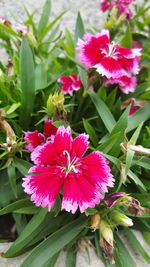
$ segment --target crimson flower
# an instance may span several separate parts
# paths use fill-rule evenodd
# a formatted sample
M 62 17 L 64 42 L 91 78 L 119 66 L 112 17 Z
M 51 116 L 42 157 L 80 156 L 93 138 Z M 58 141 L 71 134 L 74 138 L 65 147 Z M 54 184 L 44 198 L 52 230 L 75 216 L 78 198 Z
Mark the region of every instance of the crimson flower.
M 127 94 L 131 92 L 134 92 L 135 88 L 137 84 L 137 80 L 136 77 L 134 77 L 122 76 L 122 77 L 115 79 L 105 79 L 104 83 L 103 83 L 106 87 L 109 84 L 118 84 L 120 89 L 123 93 Z
M 74 74 L 73 74 L 69 76 L 63 76 L 59 77 L 58 82 L 62 83 L 62 90 L 64 94 L 70 94 L 72 97 L 73 92 L 79 90 L 81 88 L 83 88 L 83 86 L 79 76 Z
M 118 44 L 113 43 L 115 42 L 110 42 L 109 34 L 109 30 L 102 30 L 102 32 L 96 34 L 86 33 L 83 38 L 84 40 L 78 39 L 77 50 L 79 52 L 78 56 L 80 60 L 84 65 L 85 68 L 96 68 L 96 71 L 106 78 L 106 83 L 114 84 L 115 83 L 119 84 L 120 89 L 125 93 L 132 92 L 135 90 L 136 82 L 136 78 L 131 75 L 139 74 L 139 64 L 141 52 L 141 48 L 133 48 L 131 49 L 122 47 Z
M 44 129 L 43 134 L 38 132 L 37 130 L 32 132 L 28 131 L 29 132 L 24 132 L 25 136 L 24 134 L 24 140 L 27 141 L 27 145 L 26 143 L 25 148 L 30 152 L 31 152 L 39 145 L 40 145 L 49 138 L 56 133 L 57 129 L 54 125 L 53 125 L 51 120 L 46 119 L 44 122 Z
M 134 14 L 133 13 L 128 6 L 132 4 L 135 4 L 136 2 L 136 0 L 109 0 L 111 1 L 106 0 L 102 0 L 101 5 L 101 10 L 104 12 L 109 9 L 114 7 L 118 8 L 119 12 L 119 14 L 123 14 L 127 16 L 128 18 L 132 18 Z
M 83 157 L 88 148 L 88 135 L 84 134 L 81 134 L 73 140 L 70 128 L 71 127 L 65 128 L 61 125 L 52 139 L 44 144 L 36 148 L 31 154 L 31 158 L 35 165 L 30 169 L 27 177 L 22 179 L 24 180 L 23 186 L 26 193 L 31 195 L 31 199 L 35 204 L 37 206 L 42 206 L 43 208 L 47 206 L 49 211 L 51 210 L 60 191 L 63 192 L 62 201 L 62 208 L 69 212 L 75 213 L 79 206 L 80 212 L 84 212 L 89 207 L 94 207 L 104 197 L 102 193 L 107 192 L 107 187 L 112 187 L 114 180 L 109 168 L 108 163 L 104 156 L 98 151 L 93 152 L 88 155 Z

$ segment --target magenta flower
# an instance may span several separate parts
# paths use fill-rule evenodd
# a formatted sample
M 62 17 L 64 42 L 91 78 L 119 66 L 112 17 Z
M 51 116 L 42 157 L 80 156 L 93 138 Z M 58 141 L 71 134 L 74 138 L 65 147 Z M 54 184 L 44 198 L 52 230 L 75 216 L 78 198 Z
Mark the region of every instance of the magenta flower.
M 106 79 L 103 84 L 106 86 L 109 84 L 118 84 L 120 89 L 123 93 L 127 94 L 131 92 L 134 92 L 136 87 L 137 83 L 136 77 L 130 77 L 124 76 L 122 77 L 121 77 L 117 79 Z
M 140 59 L 139 57 L 141 54 L 141 49 L 134 49 L 124 48 L 119 45 L 114 43 L 115 42 L 110 43 L 109 32 L 108 30 L 102 30 L 102 32 L 96 34 L 86 33 L 84 36 L 84 40 L 79 39 L 77 46 L 77 51 L 79 52 L 78 56 L 81 62 L 84 63 L 85 68 L 96 68 L 96 71 L 108 79 L 117 79 L 123 76 L 129 77 L 135 75 L 139 73 L 139 63 Z
M 133 13 L 128 6 L 132 4 L 134 4 L 137 2 L 134 0 L 109 0 L 111 1 L 106 0 L 102 0 L 101 3 L 101 10 L 104 12 L 109 9 L 110 9 L 114 7 L 118 8 L 119 14 L 123 14 L 127 16 L 128 18 L 132 18 L 134 14 Z
M 25 148 L 30 152 L 32 152 L 37 146 L 41 145 L 45 141 L 56 133 L 57 129 L 54 125 L 53 125 L 51 120 L 46 119 L 44 122 L 44 130 L 43 134 L 38 132 L 37 130 L 32 132 L 28 131 L 29 132 L 24 132 L 24 140 L 27 141 L 27 145 L 26 143 Z
M 44 207 L 48 206 L 49 212 L 53 206 L 60 191 L 63 190 L 62 203 L 62 208 L 69 212 L 75 213 L 79 206 L 80 212 L 84 212 L 89 207 L 94 207 L 104 197 L 102 193 L 107 192 L 107 187 L 112 187 L 114 180 L 109 168 L 108 163 L 104 156 L 98 151 L 93 152 L 88 155 L 83 157 L 88 148 L 88 135 L 84 134 L 81 134 L 73 140 L 70 127 L 66 128 L 60 126 L 52 140 L 47 142 L 43 145 L 37 147 L 37 149 L 32 152 L 31 157 L 32 161 L 37 165 L 31 168 L 27 177 L 23 179 L 24 181 L 23 186 L 26 193 L 32 195 L 31 198 L 35 205 Z M 34 175 L 30 174 L 34 172 Z
M 63 76 L 58 79 L 58 82 L 62 83 L 62 90 L 64 94 L 70 94 L 72 97 L 73 92 L 79 90 L 81 88 L 83 88 L 83 85 L 81 81 L 79 76 L 74 74 L 73 74 L 69 76 Z

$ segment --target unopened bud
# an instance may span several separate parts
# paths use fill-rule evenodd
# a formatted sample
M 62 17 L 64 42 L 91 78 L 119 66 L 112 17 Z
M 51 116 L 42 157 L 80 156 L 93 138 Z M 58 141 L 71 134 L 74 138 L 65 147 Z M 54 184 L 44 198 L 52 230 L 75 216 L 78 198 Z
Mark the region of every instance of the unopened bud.
M 112 264 L 115 263 L 113 255 L 114 254 L 113 239 L 113 232 L 110 226 L 105 220 L 101 220 L 100 225 L 100 229 L 99 227 L 100 233 L 100 241 L 99 243 L 101 248 L 105 255 L 106 259 L 112 263 Z
M 117 211 L 113 211 L 115 212 L 112 212 L 110 216 L 111 216 L 111 219 L 118 225 L 126 226 L 126 227 L 134 225 L 133 224 L 133 223 L 131 219 L 122 213 Z
M 37 49 L 38 45 L 38 43 L 35 37 L 32 32 L 27 32 L 26 35 L 27 38 L 31 46 L 32 46 Z
M 90 221 L 91 225 L 90 228 L 94 231 L 96 231 L 97 228 L 98 230 L 100 222 L 100 217 L 99 213 L 96 213 L 90 217 Z
M 49 95 L 49 97 L 47 101 L 47 112 L 49 116 L 53 116 L 58 110 L 59 112 L 63 110 L 64 108 L 63 109 L 64 103 L 64 96 L 62 92 L 58 93 L 53 94 L 55 95 Z

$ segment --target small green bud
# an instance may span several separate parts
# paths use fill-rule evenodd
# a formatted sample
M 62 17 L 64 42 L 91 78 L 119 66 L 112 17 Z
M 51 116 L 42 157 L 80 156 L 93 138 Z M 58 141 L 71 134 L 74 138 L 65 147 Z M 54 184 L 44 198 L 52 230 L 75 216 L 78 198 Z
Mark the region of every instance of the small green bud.
M 35 37 L 32 32 L 27 32 L 26 35 L 27 38 L 31 46 L 33 46 L 36 50 L 38 47 L 38 43 Z
M 125 227 L 132 226 L 133 224 L 133 223 L 131 219 L 124 214 L 120 212 L 116 211 L 113 211 L 110 215 L 111 219 L 118 225 L 127 226 Z
M 58 92 L 53 95 L 50 94 L 48 99 L 47 102 L 47 112 L 49 116 L 53 116 L 57 111 L 61 112 L 60 111 L 64 110 L 64 96 L 62 92 L 58 93 Z

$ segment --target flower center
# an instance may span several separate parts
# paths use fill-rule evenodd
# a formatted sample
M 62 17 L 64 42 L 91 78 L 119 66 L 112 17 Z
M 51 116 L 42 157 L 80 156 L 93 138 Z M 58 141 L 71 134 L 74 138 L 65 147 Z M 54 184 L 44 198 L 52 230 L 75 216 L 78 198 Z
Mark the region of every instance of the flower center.
M 116 50 L 117 46 L 116 45 L 113 41 L 112 43 L 108 44 L 108 47 L 104 49 L 101 49 L 101 52 L 105 55 L 103 56 L 111 57 L 115 59 L 117 59 L 117 55 L 120 53 L 117 51 Z
M 78 171 L 75 166 L 76 162 L 77 164 L 78 158 L 76 157 L 74 157 L 71 162 L 70 153 L 69 155 L 68 151 L 64 150 L 63 153 L 63 154 L 68 156 L 67 157 L 68 162 L 67 166 L 63 167 L 63 170 L 66 171 L 67 174 L 71 172 L 73 172 L 77 173 Z

